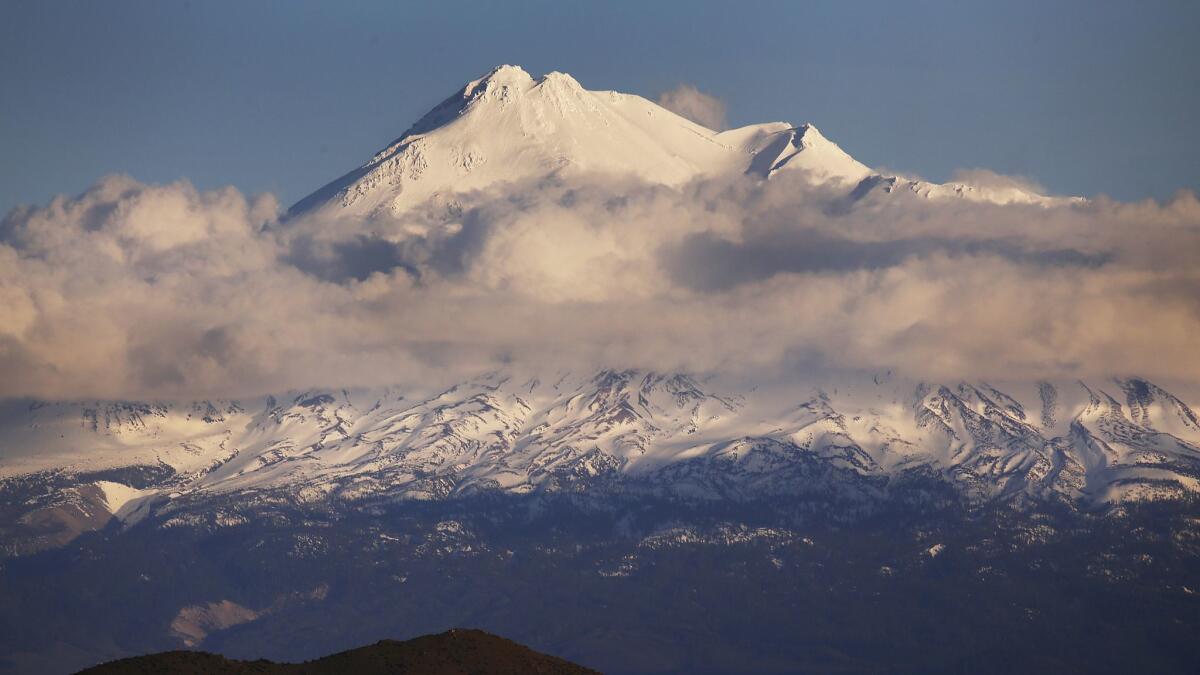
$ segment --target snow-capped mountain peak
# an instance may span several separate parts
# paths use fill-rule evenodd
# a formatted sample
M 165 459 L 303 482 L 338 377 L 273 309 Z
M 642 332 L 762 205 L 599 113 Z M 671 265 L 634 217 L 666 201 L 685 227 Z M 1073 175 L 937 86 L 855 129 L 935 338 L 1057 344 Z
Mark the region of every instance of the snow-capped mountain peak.
M 785 123 L 758 124 L 717 133 L 639 96 L 612 91 L 588 91 L 570 74 L 555 71 L 536 78 L 517 65 L 503 65 L 470 82 L 441 103 L 365 163 L 297 203 L 288 214 L 292 216 L 317 213 L 332 217 L 362 217 L 400 214 L 432 197 L 493 189 L 508 182 L 575 174 L 608 175 L 672 187 L 700 177 L 746 174 L 768 180 L 784 172 L 799 172 L 813 183 L 840 185 L 857 198 L 873 192 L 891 193 L 899 188 L 930 198 L 955 197 L 988 201 L 1039 203 L 1046 198 L 1022 189 L 986 190 L 960 184 L 941 185 L 880 174 L 852 157 L 810 123 L 797 126 Z
M 478 90 L 484 90 L 506 86 L 528 87 L 532 85 L 534 81 L 532 76 L 519 66 L 505 64 L 496 67 L 482 77 L 469 83 L 465 88 L 463 92 L 465 96 L 471 96 Z
M 658 184 L 677 185 L 696 176 L 737 164 L 737 152 L 714 140 L 715 133 L 635 95 L 586 90 L 570 75 L 554 72 L 537 79 L 515 66 L 502 66 L 468 84 L 423 117 L 402 136 L 374 155 L 371 160 L 296 204 L 290 213 L 322 212 L 335 217 L 398 214 L 438 193 L 461 193 L 492 188 L 506 182 L 565 173 L 593 173 L 632 177 Z
M 797 127 L 784 129 L 773 134 L 771 139 L 756 151 L 750 165 L 749 172 L 769 178 L 783 171 L 805 171 L 814 182 L 835 181 L 852 187 L 874 173 L 871 169 L 853 158 L 836 144 L 829 140 L 810 122 Z

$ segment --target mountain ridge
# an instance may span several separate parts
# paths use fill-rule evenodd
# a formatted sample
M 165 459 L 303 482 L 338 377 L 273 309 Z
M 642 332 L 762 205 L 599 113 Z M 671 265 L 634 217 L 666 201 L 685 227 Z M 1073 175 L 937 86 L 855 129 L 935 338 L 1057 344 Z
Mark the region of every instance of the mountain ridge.
M 9 555 L 61 545 L 80 533 L 108 526 L 131 527 L 153 514 L 156 522 L 189 522 L 193 515 L 263 498 L 333 508 L 369 508 L 372 503 L 452 500 L 477 494 L 638 493 L 688 501 L 744 501 L 768 495 L 826 494 L 831 499 L 878 500 L 884 492 L 904 489 L 904 476 L 916 471 L 933 476 L 972 502 L 1058 503 L 1085 510 L 1120 510 L 1125 503 L 1183 499 L 1200 493 L 1200 424 L 1193 409 L 1169 391 L 1141 378 L 1114 380 L 1110 385 L 1067 383 L 996 387 L 983 383 L 935 384 L 880 377 L 742 388 L 719 379 L 636 371 L 605 370 L 593 373 L 494 373 L 430 394 L 394 390 L 312 391 L 250 403 L 9 405 L 5 435 L 11 439 L 0 494 L 12 494 L 12 522 L 1 539 Z

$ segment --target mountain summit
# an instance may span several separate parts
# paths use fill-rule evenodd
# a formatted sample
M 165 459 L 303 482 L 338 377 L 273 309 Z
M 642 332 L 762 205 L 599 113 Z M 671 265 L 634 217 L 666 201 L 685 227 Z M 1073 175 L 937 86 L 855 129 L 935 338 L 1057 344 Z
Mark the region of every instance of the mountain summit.
M 589 91 L 567 73 L 552 72 L 536 79 L 518 66 L 504 65 L 465 85 L 363 164 L 298 202 L 288 213 L 293 216 L 314 213 L 336 217 L 399 214 L 433 196 L 487 189 L 503 182 L 579 173 L 606 174 L 664 185 L 678 185 L 694 178 L 743 173 L 769 178 L 783 171 L 803 170 L 813 183 L 842 183 L 848 191 L 858 187 L 892 192 L 898 185 L 924 196 L 950 195 L 994 201 L 1037 201 L 1040 196 L 1029 193 L 992 195 L 964 186 L 944 186 L 880 175 L 848 154 L 809 124 L 766 123 L 717 132 L 686 119 L 642 97 L 613 91 Z

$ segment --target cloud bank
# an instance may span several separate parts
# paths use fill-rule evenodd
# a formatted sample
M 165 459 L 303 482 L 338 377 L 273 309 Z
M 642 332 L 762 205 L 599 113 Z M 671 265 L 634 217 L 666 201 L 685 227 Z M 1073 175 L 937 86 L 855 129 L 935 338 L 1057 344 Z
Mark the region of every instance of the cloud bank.
M 718 98 L 700 91 L 694 86 L 687 84 L 680 84 L 674 88 L 660 94 L 655 102 L 660 106 L 694 122 L 713 130 L 720 131 L 727 128 L 725 104 Z
M 1115 375 L 1200 379 L 1200 203 L 1188 192 L 1167 204 L 1093 202 L 1063 207 L 1007 206 L 881 193 L 847 204 L 845 191 L 814 188 L 799 178 L 712 180 L 673 189 L 598 177 L 510 184 L 450 201 L 437 200 L 400 218 L 359 221 L 278 220 L 279 205 L 272 196 L 247 197 L 232 189 L 201 192 L 186 184 L 146 185 L 124 177 L 108 177 L 80 196 L 11 212 L 0 224 L 0 397 L 145 399 L 241 396 L 289 389 L 447 381 L 515 363 L 538 368 L 630 367 L 697 372 L 818 369 L 891 370 L 926 379 L 1087 377 Z

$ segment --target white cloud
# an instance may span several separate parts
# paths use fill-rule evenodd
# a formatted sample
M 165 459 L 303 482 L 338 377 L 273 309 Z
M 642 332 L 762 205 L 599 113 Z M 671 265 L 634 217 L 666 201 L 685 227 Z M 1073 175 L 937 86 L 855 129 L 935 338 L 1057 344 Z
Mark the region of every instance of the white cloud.
M 1000 189 L 1011 189 L 1038 194 L 1045 194 L 1045 188 L 1032 178 L 997 173 L 988 169 L 974 168 L 974 169 L 958 169 L 951 175 L 951 182 L 963 183 L 983 188 Z
M 276 221 L 278 206 L 271 196 L 248 198 L 230 189 L 200 193 L 185 182 L 153 187 L 120 177 L 105 179 L 79 198 L 59 198 L 45 208 L 15 210 L 0 225 L 0 396 L 140 398 L 240 396 L 300 387 L 372 385 L 455 378 L 514 362 L 546 367 L 637 367 L 702 371 L 792 367 L 891 369 L 926 378 L 1094 376 L 1116 374 L 1200 378 L 1200 270 L 1200 203 L 1188 192 L 1167 205 L 1098 202 L 1051 208 L 923 199 L 909 194 L 875 195 L 847 207 L 845 197 L 786 177 L 762 183 L 747 179 L 698 182 L 679 190 L 595 178 L 566 183 L 517 184 L 463 198 L 463 212 L 430 209 L 370 222 Z
M 710 129 L 719 131 L 726 129 L 726 107 L 723 101 L 716 97 L 700 91 L 692 85 L 686 84 L 680 84 L 674 88 L 661 93 L 658 97 L 656 102 L 661 106 L 679 115 Z

